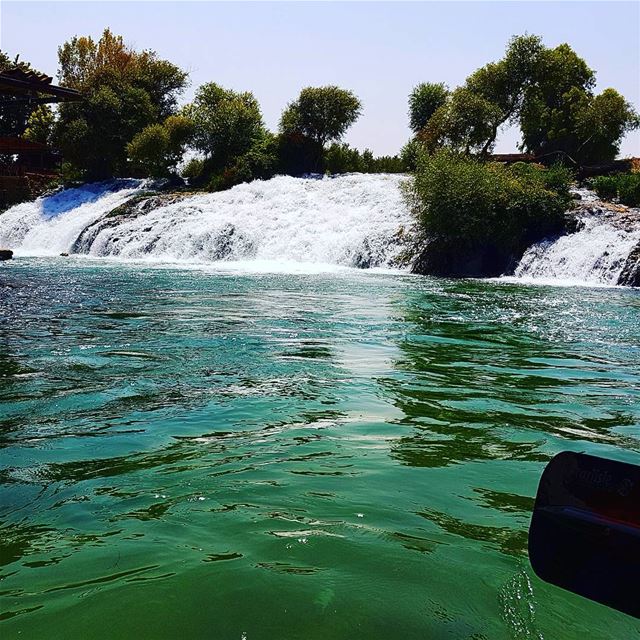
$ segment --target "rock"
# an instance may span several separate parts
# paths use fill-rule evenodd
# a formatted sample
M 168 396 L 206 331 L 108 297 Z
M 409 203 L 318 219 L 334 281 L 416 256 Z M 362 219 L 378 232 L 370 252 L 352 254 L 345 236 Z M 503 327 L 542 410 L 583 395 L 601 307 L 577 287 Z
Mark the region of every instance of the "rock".
M 13 251 L 8 249 L 0 249 L 0 261 L 4 261 L 9 260 L 13 258 Z
M 624 286 L 640 287 L 640 242 L 634 248 L 627 257 L 621 273 L 616 284 Z
M 427 241 L 415 259 L 411 267 L 411 272 L 416 274 L 458 278 L 495 277 L 510 272 L 514 269 L 521 254 L 516 256 L 489 244 L 472 248 L 445 244 L 435 241 Z

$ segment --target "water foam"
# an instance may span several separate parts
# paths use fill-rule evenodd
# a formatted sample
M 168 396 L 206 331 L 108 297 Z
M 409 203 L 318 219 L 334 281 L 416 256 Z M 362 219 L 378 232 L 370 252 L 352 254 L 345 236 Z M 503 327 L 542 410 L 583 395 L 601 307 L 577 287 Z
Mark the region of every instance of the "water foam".
M 411 224 L 411 215 L 403 201 L 400 186 L 406 177 L 387 174 L 354 174 L 316 180 L 280 176 L 269 180 L 243 184 L 224 192 L 189 196 L 154 208 L 134 205 L 127 214 L 107 215 L 145 187 L 141 182 L 128 181 L 116 188 L 112 185 L 91 185 L 14 207 L 0 217 L 0 246 L 9 246 L 19 255 L 53 255 L 64 252 L 137 260 L 144 259 L 172 262 L 201 263 L 230 262 L 280 265 L 286 270 L 293 264 L 374 267 L 392 266 L 410 236 L 405 231 Z
M 589 217 L 582 220 L 583 227 L 575 233 L 544 241 L 533 245 L 526 251 L 514 273 L 515 279 L 535 283 L 551 284 L 616 285 L 629 254 L 640 241 L 640 230 L 626 231 L 593 217 Z
M 52 195 L 39 198 L 32 202 L 21 203 L 0 214 L 0 246 L 13 249 L 16 255 L 43 256 L 57 255 L 62 252 L 68 252 L 80 232 L 107 212 L 124 203 L 144 186 L 146 182 L 139 180 L 116 180 L 107 182 L 91 184 L 78 188 L 63 190 Z

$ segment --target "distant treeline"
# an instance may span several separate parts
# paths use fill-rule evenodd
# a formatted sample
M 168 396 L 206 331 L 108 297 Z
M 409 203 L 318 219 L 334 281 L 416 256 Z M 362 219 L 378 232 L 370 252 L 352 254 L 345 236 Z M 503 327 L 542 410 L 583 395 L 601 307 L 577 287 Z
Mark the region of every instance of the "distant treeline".
M 352 91 L 335 86 L 307 87 L 283 110 L 277 133 L 266 129 L 258 101 L 251 92 L 237 92 L 209 82 L 196 89 L 194 101 L 180 108 L 178 100 L 188 83 L 188 73 L 151 51 L 136 51 L 107 29 L 97 42 L 90 37 L 75 37 L 59 47 L 59 84 L 81 91 L 84 100 L 60 104 L 57 108 L 20 102 L 4 103 L 0 112 L 0 136 L 22 136 L 60 148 L 64 158 L 62 173 L 65 182 L 96 180 L 119 176 L 164 177 L 183 175 L 191 185 L 215 191 L 246 181 L 281 174 L 414 171 L 420 164 L 420 157 L 442 150 L 483 161 L 489 158 L 502 126 L 518 124 L 522 134 L 521 149 L 547 164 L 559 161 L 569 166 L 605 162 L 615 159 L 623 135 L 640 124 L 633 107 L 613 88 L 594 95 L 595 73 L 567 44 L 547 49 L 538 36 L 518 36 L 509 41 L 504 57 L 475 71 L 462 86 L 451 90 L 442 83 L 421 83 L 409 95 L 409 123 L 414 135 L 397 156 L 375 157 L 369 149 L 361 152 L 340 141 L 362 112 L 362 103 Z M 0 52 L 0 70 L 14 66 L 31 67 Z

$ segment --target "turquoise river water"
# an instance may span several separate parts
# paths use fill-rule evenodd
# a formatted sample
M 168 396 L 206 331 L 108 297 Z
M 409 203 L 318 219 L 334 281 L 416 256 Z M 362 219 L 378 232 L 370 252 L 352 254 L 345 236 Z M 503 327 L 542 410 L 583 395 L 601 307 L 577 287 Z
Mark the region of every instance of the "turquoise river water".
M 639 622 L 543 583 L 533 575 L 526 554 L 527 530 L 539 475 L 547 461 L 560 450 L 585 451 L 640 463 L 640 295 L 629 289 L 527 286 L 508 282 L 450 281 L 347 269 L 315 274 L 277 274 L 178 268 L 71 258 L 20 258 L 0 267 L 0 638 L 30 638 L 387 639 L 599 639 L 640 637 Z

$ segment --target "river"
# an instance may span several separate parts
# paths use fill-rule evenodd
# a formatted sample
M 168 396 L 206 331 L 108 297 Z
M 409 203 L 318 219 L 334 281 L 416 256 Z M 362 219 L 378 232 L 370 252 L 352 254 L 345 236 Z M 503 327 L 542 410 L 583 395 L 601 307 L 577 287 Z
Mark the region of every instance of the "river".
M 548 459 L 561 450 L 584 451 L 637 463 L 640 446 L 640 297 L 631 289 L 536 286 L 510 282 L 439 280 L 390 271 L 337 268 L 330 271 L 288 273 L 201 264 L 176 266 L 80 257 L 22 257 L 0 266 L 0 628 L 3 638 L 229 638 L 238 640 L 338 638 L 598 639 L 638 637 L 640 626 L 630 618 L 544 584 L 533 575 L 526 554 L 527 529 L 539 476 Z

